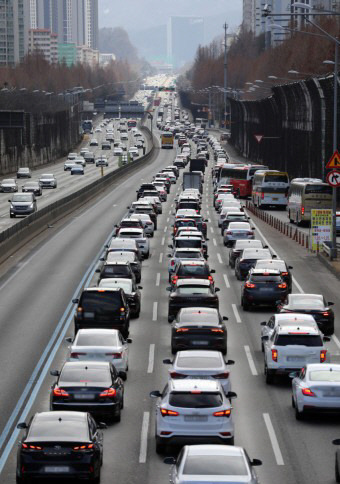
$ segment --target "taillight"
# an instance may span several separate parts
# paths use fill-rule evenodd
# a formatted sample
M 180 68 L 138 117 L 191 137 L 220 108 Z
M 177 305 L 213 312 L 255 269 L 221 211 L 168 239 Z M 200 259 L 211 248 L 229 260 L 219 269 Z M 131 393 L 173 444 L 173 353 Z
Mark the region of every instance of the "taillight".
M 248 282 L 246 282 L 245 285 L 245 287 L 250 288 L 255 288 L 256 286 L 255 284 Z
M 253 231 L 248 231 L 247 234 L 249 235 L 253 235 Z
M 54 396 L 59 397 L 69 397 L 69 395 L 64 389 L 57 387 L 56 386 L 53 390 L 53 392 Z
M 106 356 L 109 356 L 113 358 L 111 359 L 120 359 L 122 358 L 122 354 L 121 352 L 119 353 L 105 353 Z
M 176 329 L 176 332 L 188 332 L 189 330 L 189 328 L 180 328 Z
M 78 358 L 80 356 L 84 356 L 88 353 L 78 352 L 72 352 L 70 356 L 72 358 Z
M 283 289 L 287 288 L 287 284 L 285 283 L 280 283 L 282 284 L 278 284 L 278 288 L 282 288 Z
M 175 261 L 173 260 L 171 260 L 171 264 L 169 265 L 174 266 L 175 265 Z
M 179 413 L 175 411 L 170 410 L 165 408 L 161 408 L 160 410 L 161 414 L 164 418 L 164 416 L 169 416 L 174 417 L 179 416 Z
M 278 351 L 275 349 L 270 350 L 272 351 L 272 360 L 275 362 L 279 361 L 278 360 Z
M 324 316 L 328 316 L 331 314 L 327 311 L 326 311 L 321 314 Z
M 120 310 L 121 313 L 125 312 L 125 308 L 123 307 L 121 307 Z
M 172 276 L 172 283 L 175 284 L 177 283 L 178 277 L 179 276 Z
M 213 375 L 213 378 L 220 379 L 225 379 L 229 378 L 229 372 L 223 372 L 225 373 L 216 374 L 218 375 Z
M 33 445 L 22 443 L 21 448 L 27 450 L 35 450 L 39 451 L 43 449 L 43 447 L 39 446 Z
M 185 375 L 175 372 L 170 372 L 170 374 L 171 378 L 178 379 L 186 378 L 187 375 Z
M 303 205 L 301 208 L 301 214 L 304 215 L 305 211 L 305 209 Z
M 224 332 L 223 329 L 211 329 L 212 332 L 217 333 L 223 333 Z
M 231 413 L 231 409 L 226 409 L 226 410 L 215 412 L 214 411 L 213 416 L 218 417 L 229 417 Z
M 76 451 L 83 451 L 93 449 L 94 445 L 95 444 L 84 444 L 77 446 L 73 447 L 73 450 Z
M 213 277 L 212 276 L 208 276 L 208 280 L 211 281 L 213 281 Z
M 310 390 L 312 389 L 306 388 L 302 388 L 302 394 L 306 396 L 314 397 L 316 396 L 313 391 Z
M 115 388 L 110 388 L 100 393 L 100 395 L 98 396 L 105 398 L 111 398 L 116 396 L 116 392 L 117 393 Z
M 261 199 L 264 199 L 264 193 L 262 191 L 261 195 Z
M 321 350 L 320 353 L 320 361 L 321 363 L 326 361 L 326 358 L 327 350 Z
M 231 235 L 234 233 L 231 231 L 227 230 L 226 233 L 226 235 Z
M 284 276 L 288 276 L 288 272 L 282 272 L 281 275 Z

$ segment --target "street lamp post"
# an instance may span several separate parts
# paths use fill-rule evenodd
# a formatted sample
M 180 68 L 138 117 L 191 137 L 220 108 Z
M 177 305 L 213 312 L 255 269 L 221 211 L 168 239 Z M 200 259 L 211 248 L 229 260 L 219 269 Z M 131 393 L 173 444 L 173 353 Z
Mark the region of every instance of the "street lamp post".
M 227 34 L 228 24 L 226 23 L 223 25 L 224 29 L 224 89 L 223 94 L 224 98 L 224 127 L 226 130 L 227 124 Z

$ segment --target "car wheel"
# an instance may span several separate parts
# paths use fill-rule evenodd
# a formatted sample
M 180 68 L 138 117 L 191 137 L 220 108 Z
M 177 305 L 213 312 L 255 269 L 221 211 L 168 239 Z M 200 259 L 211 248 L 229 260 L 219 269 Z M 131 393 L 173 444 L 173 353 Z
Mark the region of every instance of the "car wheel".
M 164 454 L 166 449 L 166 444 L 163 442 L 162 442 L 160 438 L 156 437 L 156 453 L 159 454 Z
M 271 370 L 269 370 L 266 363 L 265 362 L 264 371 L 266 384 L 272 384 L 274 381 L 275 372 Z
M 124 407 L 124 396 L 122 396 L 120 407 L 122 410 Z
M 10 218 L 15 218 L 15 215 L 14 214 L 10 214 Z
M 90 482 L 94 484 L 100 484 L 101 477 L 100 473 L 100 469 L 97 476 L 98 477 L 93 478 Z
M 113 421 L 118 423 L 119 422 L 121 421 L 121 408 L 119 405 L 118 409 L 113 416 Z
M 301 412 L 299 411 L 297 406 L 295 406 L 295 414 L 296 420 L 300 420 L 299 421 L 303 420 L 305 415 L 303 411 Z
M 237 270 L 235 270 L 235 275 L 237 279 L 237 280 L 241 280 L 241 279 Z
M 241 304 L 244 311 L 248 311 L 250 308 L 250 304 L 248 302 L 247 303 L 243 297 L 241 303 Z
M 292 404 L 292 408 L 295 408 L 295 403 L 293 395 L 292 396 L 292 401 L 291 399 Z
M 227 355 L 227 347 L 224 347 L 221 352 L 222 352 L 222 355 L 225 355 L 223 356 Z
M 264 352 L 264 345 L 262 341 L 261 342 L 261 351 Z
M 174 356 L 177 352 L 177 350 L 175 346 L 171 345 L 171 352 Z
M 340 481 L 340 475 L 339 466 L 337 458 L 337 457 L 336 455 L 335 468 L 335 478 L 337 483 L 339 483 Z
M 291 213 L 289 210 L 288 215 L 289 221 L 290 223 L 294 223 L 293 219 L 291 217 Z

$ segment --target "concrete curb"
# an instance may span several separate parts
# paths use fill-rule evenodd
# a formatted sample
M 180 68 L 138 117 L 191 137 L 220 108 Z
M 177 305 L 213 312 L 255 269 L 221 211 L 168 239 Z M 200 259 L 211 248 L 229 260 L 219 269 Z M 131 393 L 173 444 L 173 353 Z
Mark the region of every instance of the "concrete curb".
M 317 256 L 320 262 L 339 280 L 340 280 L 340 273 L 324 255 L 319 253 Z

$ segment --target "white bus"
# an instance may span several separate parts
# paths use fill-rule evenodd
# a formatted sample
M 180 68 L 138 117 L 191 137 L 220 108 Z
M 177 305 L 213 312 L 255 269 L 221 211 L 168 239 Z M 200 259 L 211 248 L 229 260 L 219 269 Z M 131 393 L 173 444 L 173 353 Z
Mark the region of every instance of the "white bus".
M 275 170 L 259 170 L 255 172 L 253 179 L 252 194 L 252 200 L 255 206 L 262 208 L 272 206 L 286 208 L 287 204 L 287 198 L 289 186 L 289 180 L 288 173 Z
M 332 188 L 320 179 L 306 178 L 297 178 L 292 180 L 289 188 L 287 209 L 289 221 L 298 225 L 305 222 L 310 223 L 311 219 L 311 209 L 332 209 Z

